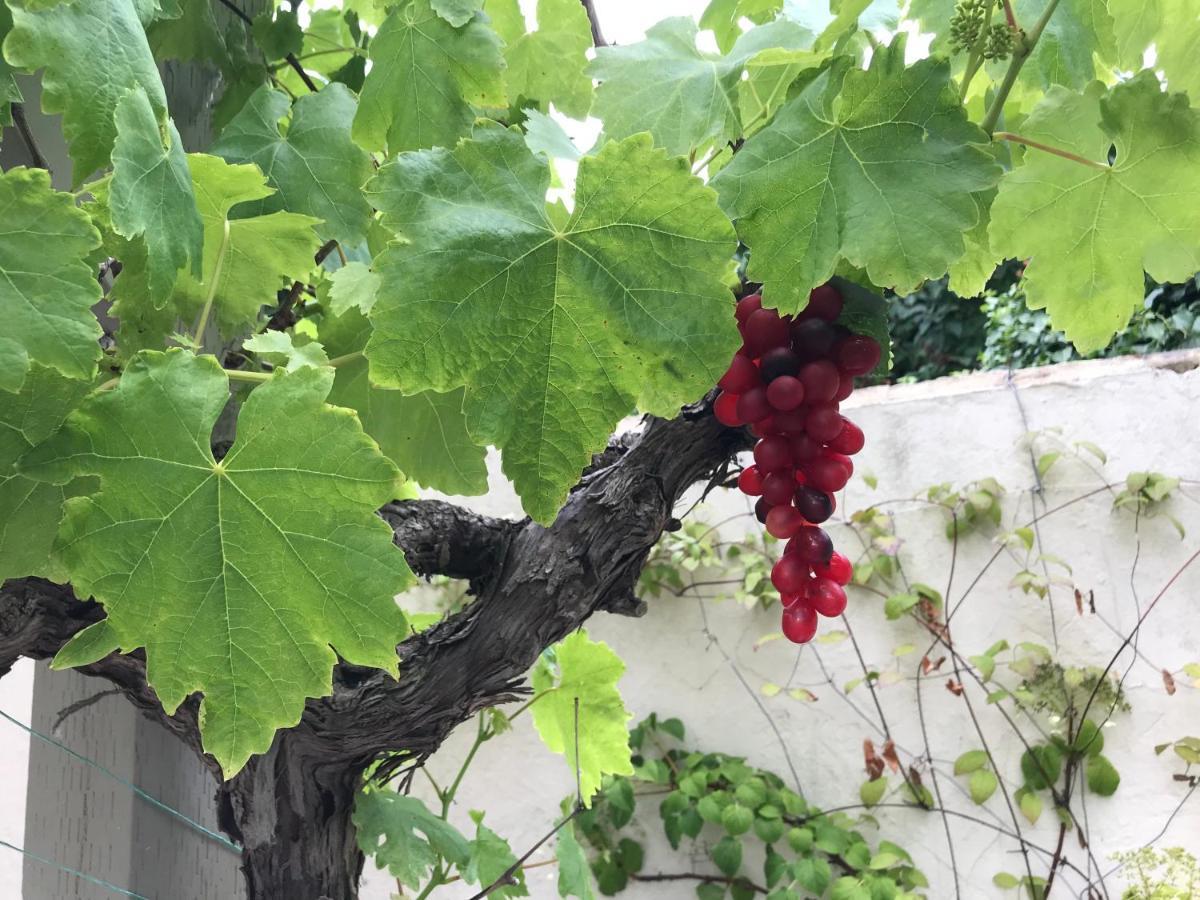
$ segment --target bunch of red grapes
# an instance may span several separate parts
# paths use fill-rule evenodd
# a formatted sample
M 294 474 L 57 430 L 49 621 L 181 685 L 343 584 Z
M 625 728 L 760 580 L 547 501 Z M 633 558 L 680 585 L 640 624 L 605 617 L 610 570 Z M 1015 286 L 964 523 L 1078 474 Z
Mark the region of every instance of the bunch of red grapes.
M 805 309 L 794 317 L 763 308 L 760 294 L 746 295 L 736 306 L 736 317 L 743 343 L 718 385 L 722 391 L 715 402 L 714 414 L 723 424 L 733 427 L 748 425 L 759 439 L 753 452 L 755 462 L 741 472 L 738 485 L 744 494 L 758 498 L 755 514 L 773 537 L 787 541 L 784 554 L 772 569 L 771 578 L 782 599 L 782 631 L 792 642 L 807 643 L 816 633 L 819 614 L 834 618 L 843 612 L 847 603 L 844 588 L 852 576 L 850 560 L 833 549 L 832 539 L 819 525 L 835 512 L 834 494 L 845 486 L 854 471 L 851 457 L 864 447 L 863 430 L 839 413 L 839 404 L 852 393 L 854 377 L 870 372 L 880 361 L 881 347 L 872 337 L 852 333 L 836 323 L 844 306 L 842 296 L 828 283 L 814 290 Z

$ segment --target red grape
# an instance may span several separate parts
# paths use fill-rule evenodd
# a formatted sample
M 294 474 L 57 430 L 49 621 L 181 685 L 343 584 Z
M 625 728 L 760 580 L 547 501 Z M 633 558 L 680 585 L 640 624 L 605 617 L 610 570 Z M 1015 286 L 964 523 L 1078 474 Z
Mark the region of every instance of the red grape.
M 827 617 L 835 617 L 840 615 L 844 612 L 847 602 L 846 594 L 842 587 L 832 580 L 827 578 L 818 578 L 809 587 L 805 596 L 805 601 L 820 614 Z
M 757 519 L 761 524 L 765 524 L 768 515 L 772 507 L 765 499 L 759 498 L 755 505 L 754 511 Z
M 865 443 L 865 437 L 861 429 L 851 421 L 842 417 L 842 429 L 836 437 L 828 442 L 829 449 L 848 456 L 853 455 L 861 451 Z
M 852 334 L 837 343 L 834 352 L 838 367 L 842 372 L 851 375 L 863 375 L 874 369 L 879 362 L 882 352 L 879 343 L 865 335 Z
M 756 466 L 750 466 L 743 469 L 739 476 L 738 483 L 739 489 L 745 494 L 749 496 L 760 496 L 763 492 L 763 487 L 764 479 Z
M 854 385 L 854 378 L 850 375 L 844 374 L 840 376 L 838 389 L 834 397 L 834 401 L 839 403 L 849 397 L 853 391 Z
M 830 441 L 837 437 L 841 431 L 843 419 L 838 412 L 837 406 L 832 403 L 811 407 L 805 425 L 805 431 L 815 440 L 822 443 Z
M 795 487 L 794 473 L 789 469 L 784 469 L 767 474 L 762 480 L 760 493 L 766 500 L 774 506 L 790 504 L 794 495 Z
M 776 435 L 772 435 L 759 440 L 754 449 L 754 457 L 760 471 L 767 473 L 792 468 L 792 455 L 790 442 L 786 438 Z
M 791 327 L 792 346 L 797 354 L 806 359 L 818 359 L 827 355 L 839 337 L 838 333 L 829 323 L 817 318 L 806 318 L 795 321 Z
M 780 318 L 776 310 L 770 309 L 759 309 L 751 314 L 746 321 L 743 332 L 746 347 L 751 356 L 759 356 L 771 349 L 788 345 L 790 334 L 788 321 Z
M 813 568 L 815 575 L 822 578 L 827 578 L 840 585 L 847 585 L 852 578 L 853 570 L 850 560 L 842 554 L 834 551 L 828 564 L 816 564 Z
M 768 382 L 783 375 L 795 375 L 799 370 L 801 363 L 800 359 L 792 350 L 785 347 L 778 347 L 767 352 L 762 356 L 761 365 L 761 377 Z
M 784 634 L 790 642 L 803 644 L 809 642 L 815 635 L 818 623 L 817 615 L 813 609 L 801 603 L 784 610 L 782 617 L 782 629 Z
M 853 476 L 854 470 L 854 465 L 852 460 L 849 456 L 827 449 L 822 452 L 822 456 L 833 460 L 842 466 L 846 473 L 847 480 Z
M 804 592 L 798 592 L 796 593 L 781 593 L 780 598 L 781 605 L 786 609 L 795 605 L 801 601 L 804 596 Z
M 743 297 L 737 304 L 735 310 L 735 318 L 740 323 L 745 323 L 751 314 L 762 307 L 762 299 L 760 294 L 756 293 Z
M 758 368 L 750 358 L 738 352 L 733 358 L 727 371 L 718 383 L 718 387 L 726 391 L 741 394 L 761 385 L 761 379 Z
M 792 438 L 791 447 L 794 460 L 799 463 L 804 463 L 816 459 L 819 455 L 822 448 L 821 444 L 808 434 L 802 433 Z
M 785 555 L 793 554 L 806 563 L 814 563 L 828 561 L 833 551 L 831 538 L 825 531 L 812 525 L 806 525 L 798 530 L 788 543 Z
M 805 420 L 807 416 L 807 408 L 802 405 L 792 410 L 773 413 L 773 418 L 779 433 L 787 435 L 796 435 L 803 432 Z
M 843 299 L 840 294 L 832 285 L 826 283 L 817 287 L 810 293 L 809 302 L 801 314 L 808 318 L 822 319 L 829 322 L 833 322 L 840 316 L 843 306 Z
M 781 540 L 785 540 L 790 538 L 806 525 L 804 519 L 797 509 L 790 505 L 779 505 L 772 508 L 768 515 L 765 523 L 766 529 L 771 535 Z
M 770 414 L 771 410 L 764 387 L 757 387 L 746 393 L 741 395 L 737 405 L 737 415 L 745 423 L 756 422 Z
M 783 375 L 774 379 L 767 387 L 767 399 L 773 409 L 783 412 L 794 410 L 804 402 L 804 386 L 797 378 L 787 375 Z
M 804 463 L 804 470 L 810 485 L 829 494 L 833 494 L 845 487 L 850 477 L 845 467 L 837 460 L 823 456 Z
M 799 377 L 804 386 L 807 399 L 809 403 L 823 403 L 831 401 L 837 392 L 841 380 L 836 366 L 827 360 L 819 360 L 805 365 L 801 368 Z
M 771 572 L 771 582 L 782 594 L 799 593 L 806 587 L 810 580 L 808 565 L 794 554 L 785 554 L 774 565 Z
M 809 523 L 819 524 L 829 519 L 832 514 L 834 505 L 832 496 L 824 492 L 808 486 L 803 486 L 795 490 L 795 506 Z
M 713 410 L 715 417 L 723 424 L 729 427 L 737 427 L 743 425 L 744 421 L 738 416 L 737 411 L 740 399 L 738 395 L 729 393 L 721 393 L 714 402 Z
M 757 437 L 761 438 L 769 435 L 781 433 L 774 416 L 769 415 L 760 419 L 752 424 L 750 430 Z

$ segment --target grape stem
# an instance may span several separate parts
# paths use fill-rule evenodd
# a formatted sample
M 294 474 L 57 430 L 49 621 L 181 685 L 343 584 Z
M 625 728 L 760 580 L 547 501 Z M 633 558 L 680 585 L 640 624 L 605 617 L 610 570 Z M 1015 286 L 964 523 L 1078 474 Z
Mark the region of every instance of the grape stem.
M 1063 149 L 1054 147 L 1011 132 L 1000 131 L 993 134 L 993 140 L 1004 141 L 1021 144 L 1086 166 L 1104 171 L 1108 170 L 1109 166 L 1095 161 Z
M 982 129 L 990 136 L 994 133 L 1006 102 L 1016 82 L 1022 67 L 1031 54 L 1059 3 L 1059 0 L 1050 0 L 1035 25 L 1027 32 L 1017 31 L 1016 41 L 1009 67 L 981 124 Z
M 212 310 L 230 240 L 230 219 L 225 218 L 221 244 L 218 251 L 216 264 L 211 277 L 211 285 L 194 331 L 196 346 L 202 346 L 204 333 Z
M 1012 6 L 1011 0 L 1003 0 L 1003 6 L 1005 13 L 1008 26 L 1015 32 L 1020 32 L 1020 27 L 1017 21 L 1014 10 Z M 989 19 L 990 17 L 990 5 L 989 7 Z

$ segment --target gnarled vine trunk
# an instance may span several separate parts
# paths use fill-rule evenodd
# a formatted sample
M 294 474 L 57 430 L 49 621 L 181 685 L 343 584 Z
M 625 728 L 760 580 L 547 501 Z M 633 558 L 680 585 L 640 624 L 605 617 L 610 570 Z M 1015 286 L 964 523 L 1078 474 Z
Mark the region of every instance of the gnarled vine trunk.
M 705 401 L 672 420 L 647 419 L 644 428 L 613 443 L 584 474 L 553 525 L 491 519 L 438 500 L 399 501 L 381 509 L 414 571 L 422 575 L 441 574 L 468 581 L 477 598 L 464 610 L 400 644 L 400 679 L 375 670 L 341 664 L 335 669 L 332 695 L 309 701 L 298 726 L 278 734 L 271 749 L 217 789 L 221 828 L 244 847 L 243 867 L 251 900 L 353 900 L 363 863 L 351 822 L 354 798 L 366 768 L 381 759 L 383 773 L 421 763 L 438 748 L 453 729 L 480 710 L 524 695 L 523 676 L 545 648 L 575 630 L 595 611 L 639 616 L 645 609 L 633 592 L 647 555 L 664 530 L 676 527 L 675 505 L 686 488 L 717 473 L 736 452 L 749 446 L 749 432 L 721 427 Z M 0 588 L 0 676 L 20 657 L 48 658 L 75 633 L 104 615 L 99 605 L 77 600 L 69 588 L 37 579 L 17 579 Z M 198 698 L 191 698 L 172 716 L 165 715 L 146 679 L 141 652 L 108 657 L 80 671 L 113 682 L 129 699 L 191 747 L 219 779 L 219 767 L 202 750 L 197 722 Z

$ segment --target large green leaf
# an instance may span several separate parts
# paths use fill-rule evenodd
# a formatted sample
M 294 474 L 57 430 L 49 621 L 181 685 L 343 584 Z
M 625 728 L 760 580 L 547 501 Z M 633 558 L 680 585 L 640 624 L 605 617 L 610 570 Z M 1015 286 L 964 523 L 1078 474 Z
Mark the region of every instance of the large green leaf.
M 124 94 L 137 86 L 144 88 L 157 118 L 165 117 L 166 97 L 133 0 L 71 0 L 51 5 L 42 0 L 9 0 L 14 24 L 4 44 L 4 57 L 15 67 L 29 69 L 45 68 L 42 81 L 42 110 L 63 115 L 63 129 L 74 165 L 73 184 L 80 184 L 90 173 L 107 166 L 116 135 L 115 111 Z
M 44 573 L 61 516 L 64 493 L 62 486 L 33 480 L 17 472 L 15 464 L 25 453 L 52 435 L 91 387 L 87 381 L 66 378 L 52 370 L 33 364 L 17 394 L 0 394 L 0 509 L 4 510 L 0 525 L 0 582 L 8 578 Z
M 591 78 L 584 71 L 588 61 L 585 54 L 592 45 L 590 22 L 582 4 L 576 0 L 537 0 L 537 30 L 514 38 L 504 49 L 506 63 L 505 82 L 509 99 L 524 98 L 529 101 L 552 102 L 560 112 L 580 120 L 586 116 L 592 104 L 593 87 Z M 522 22 L 515 0 L 507 0 L 516 11 L 513 21 Z M 488 6 L 490 16 L 495 5 L 494 0 Z
M 1108 0 L 1109 11 L 1114 23 L 1118 63 L 1123 69 L 1137 71 L 1142 67 L 1146 50 L 1153 44 L 1155 51 L 1155 67 L 1162 70 L 1172 91 L 1185 91 L 1193 98 L 1200 97 L 1200 68 L 1196 64 L 1195 52 L 1200 43 L 1200 7 L 1191 0 Z
M 607 136 L 618 139 L 649 130 L 657 144 L 673 154 L 687 154 L 696 149 L 735 138 L 742 132 L 737 91 L 748 59 L 768 48 L 802 49 L 811 45 L 811 35 L 804 27 L 783 19 L 744 33 L 725 56 L 703 52 L 696 47 L 697 27 L 689 17 L 666 18 L 648 30 L 646 40 L 626 46 L 600 48 L 588 71 L 602 82 L 597 90 L 594 114 L 602 120 Z
M 504 94 L 501 75 L 503 64 L 500 39 L 481 16 L 475 16 L 462 26 L 456 28 L 431 9 L 429 0 L 405 0 L 391 12 L 370 44 L 371 69 L 364 84 L 353 126 L 354 139 L 368 150 L 386 150 L 390 155 L 405 150 L 451 145 L 469 131 L 475 116 L 470 106 L 504 106 Z
M 561 897 L 576 897 L 582 900 L 594 900 L 593 880 L 586 854 L 575 833 L 574 822 L 570 822 L 561 829 L 556 838 L 556 857 L 558 865 L 557 889 Z
M 1107 8 L 1108 0 L 1060 0 L 1038 42 L 1029 61 L 1022 72 L 1036 78 L 1044 88 L 1057 83 L 1081 89 L 1097 76 L 1095 56 L 1112 62 L 1116 54 L 1113 20 Z M 1045 9 L 1049 0 L 1016 0 L 1013 6 L 1019 22 L 1034 23 Z
M 383 285 L 371 315 L 375 330 L 367 347 L 373 381 L 409 392 L 466 386 L 467 427 L 476 443 L 502 447 L 504 470 L 514 482 L 527 512 L 541 521 L 550 521 L 593 453 L 603 448 L 615 424 L 635 407 L 666 415 L 704 392 L 720 376 L 738 340 L 729 323 L 729 292 L 722 282 L 734 250 L 732 230 L 709 189 L 689 174 L 686 162 L 652 149 L 647 135 L 612 143 L 579 164 L 574 213 L 544 203 L 550 176 L 545 158 L 531 154 L 518 132 L 488 126 L 454 149 L 406 154 L 382 169 L 368 189 L 386 222 L 405 237 L 379 257 Z
M 483 824 L 483 813 L 471 812 L 472 817 L 477 823 L 476 837 L 470 842 L 470 856 L 467 863 L 461 870 L 464 881 L 486 887 L 491 885 L 518 862 L 508 842 Z M 514 874 L 515 883 L 499 886 L 488 895 L 498 900 L 528 896 L 524 872 L 518 868 Z
M 412 579 L 401 553 L 375 510 L 394 496 L 398 472 L 363 432 L 351 412 L 324 404 L 334 373 L 327 368 L 280 373 L 252 393 L 238 416 L 236 441 L 222 461 L 215 461 L 209 446 L 214 425 L 229 400 L 229 383 L 213 358 L 176 350 L 142 354 L 129 364 L 116 389 L 91 395 L 69 418 L 58 434 L 30 452 L 21 463 L 25 473 L 54 483 L 85 475 L 100 476 L 100 492 L 68 500 L 56 547 L 80 596 L 93 596 L 106 607 L 107 623 L 124 651 L 146 648 L 148 678 L 168 713 L 196 690 L 204 693 L 200 714 L 204 744 L 231 777 L 251 755 L 269 749 L 275 730 L 296 724 L 307 698 L 329 694 L 336 659 L 397 671 L 396 643 L 404 637 L 404 619 L 393 599 Z
M 217 20 L 217 10 L 220 5 L 209 0 L 178 0 L 178 15 L 170 18 L 159 18 L 146 28 L 147 36 L 155 58 L 211 62 L 223 70 L 229 69 L 231 62 L 224 33 Z
M 287 95 L 265 86 L 259 89 L 213 144 L 211 152 L 235 163 L 255 162 L 277 192 L 270 197 L 241 204 L 234 211 L 236 217 L 265 214 L 283 209 L 316 217 L 324 223 L 316 228 L 320 236 L 353 245 L 364 241 L 372 212 L 360 189 L 373 172 L 369 156 L 351 140 L 350 131 L 357 104 L 353 94 L 343 84 L 333 83 L 323 88 L 320 93 L 302 96 L 292 105 Z M 292 110 L 286 134 L 281 133 L 280 123 Z
M 353 816 L 359 847 L 366 853 L 373 854 L 379 867 L 387 867 L 391 874 L 404 885 L 416 891 L 428 876 L 439 856 L 459 866 L 466 866 L 471 856 L 471 845 L 456 828 L 430 811 L 421 800 L 386 789 L 370 789 L 358 795 Z
M 174 297 L 181 313 L 194 315 L 212 295 L 215 318 L 232 328 L 253 322 L 261 306 L 275 302 L 276 291 L 286 279 L 303 279 L 314 266 L 313 257 L 319 243 L 313 230 L 319 221 L 312 217 L 284 211 L 248 218 L 232 218 L 230 210 L 240 203 L 268 198 L 273 193 L 255 164 L 232 165 L 213 155 L 189 154 L 188 161 L 204 231 L 203 277 L 197 280 L 186 273 L 179 278 Z
M 474 444 L 467 433 L 463 411 L 464 391 L 460 388 L 444 393 L 429 390 L 407 396 L 398 390 L 377 388 L 369 383 L 367 361 L 360 359 L 339 366 L 329 401 L 356 410 L 364 428 L 408 477 L 422 485 L 448 494 L 477 495 L 487 492 L 487 473 L 484 447 Z M 363 349 L 371 330 L 368 321 L 355 310 L 349 310 L 338 317 L 324 320 L 319 334 L 330 354 L 337 356 Z
M 628 721 L 632 714 L 627 711 L 616 685 L 626 669 L 619 656 L 605 643 L 590 640 L 585 631 L 579 630 L 553 646 L 553 660 L 544 655 L 533 670 L 531 681 L 535 694 L 542 696 L 531 707 L 535 727 L 548 749 L 564 755 L 573 772 L 578 768 L 583 802 L 589 805 L 605 774 L 633 775 L 628 736 Z
M 1183 95 L 1163 93 L 1153 72 L 1147 71 L 1107 92 L 1097 83 L 1082 95 L 1055 87 L 1022 125 L 1022 135 L 1101 164 L 1099 168 L 1030 148 L 1023 164 L 1006 175 L 992 209 L 991 245 L 1001 256 L 1031 258 L 1026 277 L 1026 298 L 1031 308 L 1046 308 L 1055 327 L 1064 331 L 1082 353 L 1102 349 L 1144 299 L 1143 269 L 1158 281 L 1182 281 L 1200 269 L 1200 119 Z M 1112 146 L 1116 151 L 1114 165 L 1103 165 Z
M 100 235 L 69 194 L 51 191 L 49 173 L 39 169 L 15 168 L 0 174 L 0 210 L 4 210 L 0 233 L 0 385 L 0 390 L 13 391 L 19 389 L 30 362 L 40 363 L 72 378 L 91 379 L 101 356 L 99 341 L 103 331 L 89 308 L 101 298 L 101 290 L 87 257 L 100 243 Z
M 831 277 L 842 258 L 865 270 L 873 284 L 906 293 L 926 278 L 941 276 L 965 251 L 963 234 L 976 224 L 980 213 L 971 193 L 991 187 L 1001 170 L 980 146 L 986 135 L 967 120 L 950 81 L 948 62 L 931 57 L 905 68 L 903 41 L 899 39 L 874 53 L 868 71 L 849 68 L 844 59 L 820 75 L 779 111 L 771 124 L 749 140 L 714 180 L 726 211 L 737 220 L 738 234 L 750 247 L 749 278 L 764 283 L 764 302 L 789 311 L 802 308 L 811 290 Z
M 147 248 L 147 287 L 151 301 L 157 307 L 163 306 L 176 281 L 179 270 L 188 265 L 193 276 L 200 277 L 204 233 L 181 140 L 173 122 L 168 120 L 165 128 L 161 127 L 146 92 L 139 87 L 129 93 L 119 102 L 116 112 L 118 134 L 113 150 L 113 175 L 109 187 L 109 204 L 112 228 L 119 234 L 130 239 L 141 236 Z

